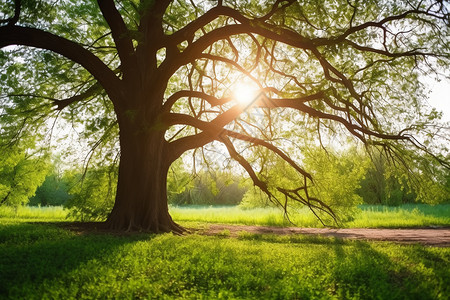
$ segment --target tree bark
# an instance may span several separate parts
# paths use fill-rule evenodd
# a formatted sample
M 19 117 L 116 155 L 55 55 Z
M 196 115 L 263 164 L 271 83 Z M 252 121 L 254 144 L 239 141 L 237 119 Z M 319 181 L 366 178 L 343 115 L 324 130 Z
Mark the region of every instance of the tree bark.
M 168 211 L 167 192 L 167 174 L 171 163 L 167 151 L 167 143 L 164 137 L 164 130 L 156 129 L 144 125 L 145 123 L 137 122 L 129 115 L 124 118 L 119 118 L 121 155 L 119 166 L 119 176 L 115 204 L 106 222 L 107 227 L 114 230 L 143 231 L 156 232 L 154 233 L 166 232 L 183 233 L 184 229 L 173 221 Z M 136 122 L 141 126 L 135 126 Z

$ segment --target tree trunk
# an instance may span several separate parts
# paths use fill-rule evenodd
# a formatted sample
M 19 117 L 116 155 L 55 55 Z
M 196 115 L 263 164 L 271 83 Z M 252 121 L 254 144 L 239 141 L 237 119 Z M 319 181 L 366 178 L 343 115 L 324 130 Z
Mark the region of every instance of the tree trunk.
M 167 176 L 170 165 L 167 154 L 167 143 L 164 138 L 164 131 L 148 129 L 142 126 L 126 126 L 119 121 L 121 154 L 120 158 L 118 183 L 115 204 L 111 213 L 106 222 L 107 227 L 114 230 L 147 231 L 158 233 L 165 232 L 183 233 L 184 229 L 173 221 L 168 211 L 167 192 Z

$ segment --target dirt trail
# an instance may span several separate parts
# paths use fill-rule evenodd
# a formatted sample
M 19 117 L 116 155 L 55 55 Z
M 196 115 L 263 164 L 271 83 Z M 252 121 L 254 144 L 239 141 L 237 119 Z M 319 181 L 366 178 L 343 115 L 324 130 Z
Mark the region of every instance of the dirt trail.
M 244 231 L 257 234 L 271 234 L 284 235 L 293 234 L 316 235 L 349 239 L 365 240 L 384 241 L 389 241 L 401 243 L 407 243 L 411 244 L 416 243 L 433 246 L 446 247 L 450 247 L 450 228 L 391 229 L 368 229 L 364 228 L 346 229 L 310 228 L 304 228 L 288 227 L 286 228 L 263 226 L 229 225 L 221 224 L 210 224 L 208 229 L 203 233 L 209 235 L 214 235 L 229 231 L 230 236 L 237 236 L 240 232 Z

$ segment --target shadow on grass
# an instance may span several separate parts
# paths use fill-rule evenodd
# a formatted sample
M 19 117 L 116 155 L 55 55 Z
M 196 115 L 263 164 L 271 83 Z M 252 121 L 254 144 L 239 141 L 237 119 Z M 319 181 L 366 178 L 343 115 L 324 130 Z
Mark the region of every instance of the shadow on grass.
M 329 296 L 334 296 L 340 299 L 446 299 L 446 295 L 450 295 L 450 273 L 445 266 L 446 262 L 442 255 L 438 255 L 434 250 L 441 251 L 432 248 L 428 248 L 420 245 L 398 245 L 387 242 L 370 242 L 344 239 L 333 237 L 307 236 L 279 236 L 271 234 L 252 234 L 244 232 L 237 237 L 241 240 L 258 241 L 272 243 L 283 243 L 302 248 L 306 246 L 311 249 L 328 249 L 323 251 L 324 257 L 315 257 L 311 265 L 302 267 L 304 273 L 309 273 L 308 268 L 314 269 L 317 275 L 328 272 L 328 274 L 323 274 L 322 286 L 327 291 Z M 307 278 L 306 282 L 314 281 L 314 278 Z
M 388 299 L 441 299 L 448 292 L 448 288 L 441 282 L 447 280 L 444 273 L 437 276 L 429 276 L 437 270 L 442 270 L 442 266 L 433 265 L 423 266 L 429 263 L 429 257 L 424 257 L 425 248 L 417 245 L 404 247 L 391 251 L 382 251 L 383 244 L 388 245 L 388 243 L 370 243 L 359 241 L 353 241 L 354 247 L 345 247 L 341 244 L 335 244 L 333 247 L 335 255 L 335 267 L 332 272 L 335 283 L 335 290 L 339 298 Z M 438 261 L 442 259 L 436 256 L 431 259 Z
M 39 286 L 46 280 L 53 280 L 63 276 L 64 274 L 93 259 L 100 259 L 111 254 L 120 246 L 142 240 L 148 240 L 154 237 L 148 234 L 137 234 L 122 236 L 118 235 L 80 234 L 80 232 L 68 230 L 62 223 L 13 223 L 0 226 L 0 298 L 21 298 L 22 293 L 30 294 L 30 289 Z

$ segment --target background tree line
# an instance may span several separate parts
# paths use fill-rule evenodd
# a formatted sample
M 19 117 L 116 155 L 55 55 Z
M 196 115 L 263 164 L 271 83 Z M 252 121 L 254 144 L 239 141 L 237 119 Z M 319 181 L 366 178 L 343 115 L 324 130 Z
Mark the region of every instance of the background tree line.
M 390 165 L 383 156 L 374 154 L 370 157 L 355 148 L 326 153 L 310 146 L 304 158 L 304 165 L 314 171 L 315 180 L 314 195 L 323 199 L 343 216 L 350 216 L 358 204 L 398 205 L 408 203 L 444 203 L 450 201 L 450 173 L 433 174 L 423 172 L 423 178 L 415 178 L 425 184 L 427 192 L 425 197 L 412 188 L 408 174 L 402 173 L 401 169 Z M 118 169 L 116 165 L 99 165 L 84 172 L 71 169 L 63 169 L 61 160 L 49 159 L 50 155 L 44 155 L 27 150 L 14 147 L 1 156 L 0 183 L 0 199 L 2 205 L 15 206 L 23 205 L 40 206 L 63 206 L 70 209 L 72 215 L 81 220 L 103 220 L 113 207 Z M 193 172 L 183 160 L 179 160 L 172 166 L 167 185 L 169 203 L 173 205 L 239 205 L 246 208 L 275 206 L 266 195 L 253 186 L 251 182 L 235 170 L 226 170 L 214 167 Z M 288 168 L 283 168 L 282 162 L 270 157 L 267 162 L 264 175 L 277 182 L 291 180 Z

